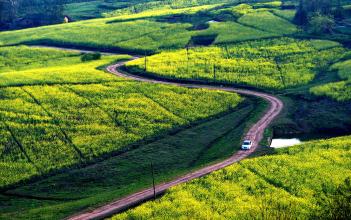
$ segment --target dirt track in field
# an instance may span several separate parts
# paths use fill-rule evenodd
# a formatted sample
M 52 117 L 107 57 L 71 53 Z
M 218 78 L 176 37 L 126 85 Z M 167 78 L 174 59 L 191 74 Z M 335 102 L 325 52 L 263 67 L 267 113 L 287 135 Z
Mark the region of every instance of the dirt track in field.
M 123 66 L 126 62 L 120 62 L 116 64 L 111 65 L 106 68 L 109 72 L 117 76 L 143 82 L 173 85 L 190 88 L 201 88 L 213 90 L 220 90 L 230 92 L 234 92 L 245 95 L 255 96 L 264 99 L 270 103 L 270 106 L 260 120 L 251 127 L 246 135 L 246 139 L 252 140 L 253 144 L 251 150 L 245 151 L 239 151 L 229 158 L 223 161 L 206 167 L 196 171 L 192 172 L 168 182 L 160 184 L 156 186 L 156 194 L 158 195 L 163 193 L 171 187 L 200 177 L 228 166 L 245 158 L 257 149 L 259 143 L 263 136 L 264 131 L 269 125 L 279 114 L 283 108 L 283 104 L 281 100 L 269 94 L 242 89 L 238 89 L 227 87 L 194 84 L 190 83 L 179 83 L 166 80 L 161 80 L 151 79 L 141 76 L 136 76 L 118 71 L 119 67 Z M 142 202 L 153 198 L 154 194 L 153 188 L 148 188 L 112 202 L 93 210 L 89 210 L 70 217 L 67 219 L 74 220 L 102 219 L 125 210 Z M 133 59 L 137 59 L 139 57 L 133 57 Z

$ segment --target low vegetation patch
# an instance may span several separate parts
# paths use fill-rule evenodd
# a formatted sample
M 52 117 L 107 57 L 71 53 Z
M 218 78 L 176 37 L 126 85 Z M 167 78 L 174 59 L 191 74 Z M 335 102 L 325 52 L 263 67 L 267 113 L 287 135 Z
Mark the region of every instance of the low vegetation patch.
M 75 52 L 60 51 L 55 49 L 37 48 L 32 48 L 24 46 L 13 46 L 11 47 L 0 47 L 0 73 L 12 71 L 20 71 L 24 70 L 41 68 L 60 65 L 62 66 L 80 63 L 80 54 Z
M 81 60 L 84 62 L 90 61 L 97 60 L 101 59 L 101 54 L 99 53 L 87 53 L 83 55 L 82 54 Z
M 290 22 L 285 19 L 279 17 L 267 11 L 258 11 L 258 12 L 246 14 L 239 19 L 238 22 L 255 28 L 269 32 L 275 33 L 283 35 L 293 34 L 294 33 L 298 31 L 297 27 Z
M 350 101 L 351 99 L 351 60 L 347 60 L 347 61 L 340 62 L 333 65 L 331 68 L 337 71 L 338 71 L 338 75 L 342 81 L 330 83 L 311 88 L 311 93 L 318 96 L 326 96 L 334 99 L 338 101 Z

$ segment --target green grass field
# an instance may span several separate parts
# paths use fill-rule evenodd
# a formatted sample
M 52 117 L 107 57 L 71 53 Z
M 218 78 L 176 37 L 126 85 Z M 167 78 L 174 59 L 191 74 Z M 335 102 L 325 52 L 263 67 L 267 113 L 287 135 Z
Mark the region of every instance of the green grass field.
M 318 96 L 325 96 L 330 97 L 338 101 L 342 101 L 343 102 L 351 100 L 351 60 L 347 60 L 334 64 L 331 68 L 338 72 L 338 75 L 341 81 L 337 82 L 334 82 L 318 86 L 311 88 L 311 93 Z
M 3 74 L 7 72 L 11 72 L 48 67 L 60 65 L 60 66 L 69 65 L 79 64 L 81 61 L 81 54 L 77 53 L 57 50 L 51 49 L 39 49 L 31 48 L 24 46 L 18 47 L 0 47 L 0 73 Z
M 1 214 L 0 219 L 6 219 L 10 218 L 21 219 L 61 219 L 73 213 L 83 210 L 88 207 L 95 206 L 114 200 L 151 185 L 152 181 L 150 174 L 150 162 L 154 164 L 156 182 L 163 182 L 210 163 L 220 160 L 229 156 L 239 148 L 243 131 L 260 116 L 262 111 L 266 108 L 267 103 L 254 99 L 247 99 L 241 105 L 226 114 L 222 114 L 210 119 L 205 120 L 172 134 L 167 135 L 147 144 L 138 145 L 124 153 L 80 169 L 76 169 L 7 191 L 7 194 L 0 195 L 1 204 L 0 208 Z
M 44 44 L 79 47 L 108 50 L 134 52 L 144 54 L 145 52 L 152 53 L 159 52 L 165 49 L 170 49 L 183 48 L 190 43 L 191 45 L 193 38 L 205 36 L 214 36 L 214 43 L 235 42 L 262 38 L 282 36 L 295 32 L 297 27 L 283 19 L 268 12 L 257 12 L 253 9 L 253 13 L 245 14 L 239 20 L 240 24 L 233 20 L 225 20 L 219 23 L 207 24 L 207 22 L 218 17 L 225 6 L 217 5 L 204 5 L 190 8 L 171 9 L 166 8 L 149 11 L 145 11 L 135 14 L 120 15 L 116 17 L 103 19 L 95 19 L 67 24 L 57 25 L 0 33 L 0 45 L 27 44 Z M 265 18 L 264 22 L 254 22 L 255 16 L 262 16 Z M 202 29 L 193 28 L 200 25 L 209 27 Z M 278 23 L 281 25 L 269 25 L 269 29 L 266 23 Z M 290 28 L 285 30 L 280 26 L 286 26 Z
M 127 63 L 127 69 L 132 72 L 141 74 L 149 74 L 167 78 L 178 79 L 188 79 L 212 82 L 238 84 L 271 89 L 284 89 L 307 84 L 312 81 L 320 69 L 325 69 L 332 63 L 340 59 L 345 50 L 337 42 L 315 40 L 305 41 L 295 40 L 291 38 L 282 38 L 271 40 L 255 41 L 238 44 L 223 45 L 222 47 L 200 47 L 160 53 L 147 58 L 146 63 L 146 73 L 145 73 L 145 59 L 140 59 Z
M 351 175 L 349 171 L 350 165 L 350 137 L 343 137 L 334 139 L 309 142 L 302 145 L 277 151 L 275 155 L 253 159 L 249 159 L 207 176 L 173 188 L 167 192 L 165 196 L 155 201 L 149 202 L 112 218 L 113 219 L 172 219 L 176 218 L 209 219 L 225 219 L 229 218 L 242 219 L 260 218 L 265 219 L 289 219 L 298 218 L 305 219 L 332 216 L 347 217 L 350 213 L 343 213 L 339 211 L 350 206 L 345 199 L 350 198 L 350 181 Z
M 89 1 L 85 1 L 81 2 L 80 1 L 72 3 L 65 4 L 65 7 L 64 14 L 68 16 L 75 21 L 79 20 L 83 20 L 95 18 L 104 17 L 105 12 L 106 13 L 110 13 L 117 10 L 121 10 L 123 8 L 127 8 L 133 5 L 134 4 L 142 2 L 141 0 L 128 1 L 118 0 L 107 1 L 103 0 L 93 0 Z
M 249 13 L 239 18 L 238 22 L 243 24 L 257 28 L 265 31 L 280 34 L 278 35 L 284 34 L 288 35 L 297 32 L 297 27 L 290 22 L 285 19 L 278 17 L 271 13 L 267 11 L 261 11 L 263 12 L 259 12 Z

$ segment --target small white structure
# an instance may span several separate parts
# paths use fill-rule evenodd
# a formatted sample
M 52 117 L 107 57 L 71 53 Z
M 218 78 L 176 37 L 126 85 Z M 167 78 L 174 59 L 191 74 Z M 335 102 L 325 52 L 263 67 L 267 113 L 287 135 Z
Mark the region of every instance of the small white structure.
M 300 140 L 296 138 L 291 138 L 293 139 L 273 139 L 271 143 L 270 147 L 275 148 L 281 148 L 288 147 L 300 144 L 301 142 Z
M 66 23 L 72 22 L 71 21 L 70 17 L 66 16 L 64 16 L 64 18 L 63 22 Z

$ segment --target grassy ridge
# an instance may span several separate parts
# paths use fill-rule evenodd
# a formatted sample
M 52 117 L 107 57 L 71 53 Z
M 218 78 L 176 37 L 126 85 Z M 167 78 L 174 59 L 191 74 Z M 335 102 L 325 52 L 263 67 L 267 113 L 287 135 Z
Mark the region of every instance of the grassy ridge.
M 176 9 L 171 9 L 167 8 L 133 14 L 121 15 L 113 18 L 97 19 L 66 24 L 57 25 L 0 33 L 0 43 L 6 45 L 21 44 L 44 44 L 70 46 L 92 48 L 103 50 L 115 50 L 142 53 L 146 52 L 153 53 L 161 51 L 165 49 L 172 49 L 183 48 L 187 45 L 192 43 L 192 38 L 200 36 L 214 36 L 215 43 L 233 42 L 279 36 L 281 36 L 293 33 L 296 27 L 287 21 L 266 11 L 258 12 L 252 8 L 252 13 L 247 14 L 240 18 L 242 25 L 236 22 L 237 17 L 233 15 L 226 18 L 227 11 L 223 10 L 221 5 L 205 5 L 196 7 Z M 251 16 L 258 16 L 264 18 L 268 18 L 263 22 L 253 21 Z M 207 22 L 214 19 L 221 19 L 221 23 L 208 24 Z M 267 23 L 269 23 L 269 30 L 266 31 Z M 281 28 L 282 26 L 290 28 L 287 29 Z M 281 24 L 273 26 L 274 23 Z
M 65 7 L 64 14 L 67 15 L 75 21 L 80 20 L 90 19 L 94 18 L 103 17 L 105 12 L 106 13 L 113 11 L 118 10 L 121 8 L 126 8 L 134 4 L 143 2 L 143 0 L 135 0 L 130 1 L 116 0 L 109 1 L 99 0 L 92 0 L 90 1 L 70 1 L 74 3 L 71 3 L 65 4 Z
M 280 34 L 284 33 L 285 34 L 292 34 L 298 31 L 297 27 L 290 22 L 285 19 L 281 18 L 278 17 L 271 13 L 267 11 L 260 11 L 262 12 L 250 13 L 249 13 L 239 18 L 238 22 L 247 25 L 269 32 Z
M 224 45 L 221 47 L 208 47 L 194 48 L 175 51 L 165 52 L 148 57 L 146 61 L 146 71 L 151 74 L 168 78 L 201 80 L 203 81 L 242 84 L 261 88 L 278 89 L 283 89 L 306 84 L 313 80 L 320 69 L 324 69 L 340 58 L 345 50 L 338 43 L 330 41 L 311 40 L 307 41 L 296 40 L 289 38 L 282 38 L 280 39 L 254 41 L 245 43 L 230 45 Z M 145 59 L 139 59 L 127 63 L 127 69 L 135 73 L 144 73 L 145 69 Z
M 347 60 L 334 64 L 331 68 L 339 72 L 338 73 L 339 78 L 343 81 L 330 83 L 323 85 L 311 88 L 312 95 L 313 94 L 319 96 L 326 96 L 341 102 L 350 101 L 351 99 L 351 60 Z
M 309 142 L 302 145 L 278 151 L 276 155 L 246 160 L 210 175 L 173 188 L 163 197 L 156 201 L 147 203 L 112 218 L 113 219 L 127 219 L 190 218 L 202 219 L 215 218 L 265 218 L 272 219 L 281 218 L 285 219 L 296 218 L 311 218 L 342 215 L 340 208 L 345 207 L 350 207 L 342 203 L 347 201 L 350 186 L 348 182 L 343 186 L 345 180 L 351 177 L 349 170 L 351 164 L 350 151 L 351 142 L 349 137 L 343 137 L 334 139 Z M 340 197 L 335 197 L 341 189 L 346 191 L 341 191 Z
M 0 47 L 0 74 L 7 72 L 24 70 L 40 68 L 61 65 L 71 65 L 76 64 L 81 62 L 79 53 L 71 52 L 66 52 L 58 50 L 50 49 L 39 49 L 31 48 L 24 46 L 17 47 Z

